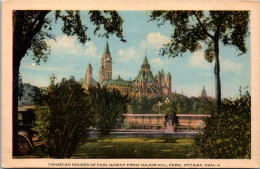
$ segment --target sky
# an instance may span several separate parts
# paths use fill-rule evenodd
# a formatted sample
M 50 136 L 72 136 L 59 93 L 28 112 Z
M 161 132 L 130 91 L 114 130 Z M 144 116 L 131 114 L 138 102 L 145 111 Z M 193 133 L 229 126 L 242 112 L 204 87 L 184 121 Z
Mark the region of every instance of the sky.
M 48 58 L 47 62 L 36 65 L 32 59 L 32 55 L 30 52 L 22 59 L 20 69 L 20 74 L 24 83 L 29 83 L 41 87 L 50 85 L 50 77 L 53 73 L 57 78 L 58 83 L 63 77 L 68 78 L 72 75 L 78 80 L 85 77 L 86 69 L 90 62 L 92 65 L 93 77 L 97 82 L 99 79 L 99 69 L 101 65 L 101 58 L 104 51 L 106 42 L 108 42 L 113 62 L 113 76 L 114 80 L 119 74 L 125 80 L 134 80 L 141 68 L 143 60 L 146 54 L 154 76 L 159 70 L 163 69 L 166 73 L 170 72 L 172 76 L 172 92 L 182 93 L 188 97 L 195 96 L 200 96 L 204 84 L 208 95 L 214 97 L 215 95 L 214 63 L 208 63 L 204 58 L 204 53 L 202 49 L 193 53 L 187 52 L 181 57 L 170 58 L 166 56 L 159 56 L 159 50 L 163 44 L 170 41 L 170 36 L 173 31 L 173 26 L 168 23 L 162 26 L 158 27 L 157 22 L 153 21 L 148 22 L 149 16 L 146 11 L 118 11 L 124 20 L 123 26 L 124 36 L 127 42 L 123 43 L 114 35 L 108 39 L 99 37 L 93 34 L 94 27 L 89 21 L 87 11 L 81 12 L 83 23 L 88 26 L 87 35 L 92 39 L 84 45 L 80 44 L 76 37 L 69 37 L 61 32 L 62 22 L 51 22 L 53 29 L 51 33 L 56 36 L 56 41 L 51 39 L 46 39 L 47 44 L 52 48 L 51 52 Z M 239 86 L 241 86 L 243 91 L 250 90 L 251 84 L 251 63 L 250 36 L 246 39 L 247 53 L 240 56 L 238 56 L 240 52 L 234 47 L 220 45 L 220 62 L 221 74 L 222 98 L 235 98 L 239 96 Z M 54 21 L 54 13 L 50 12 L 47 17 Z

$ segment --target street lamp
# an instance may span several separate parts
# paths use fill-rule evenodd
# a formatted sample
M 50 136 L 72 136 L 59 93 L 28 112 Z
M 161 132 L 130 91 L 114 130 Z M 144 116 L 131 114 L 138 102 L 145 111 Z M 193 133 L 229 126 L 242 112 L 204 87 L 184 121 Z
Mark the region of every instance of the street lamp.
M 170 101 L 167 97 L 165 101 L 167 103 L 169 103 Z
M 166 111 L 164 112 L 168 115 L 165 116 L 168 118 L 168 116 L 171 112 L 170 113 L 168 109 L 169 107 L 169 103 L 170 101 L 167 97 L 165 100 L 166 107 Z
M 159 100 L 158 104 L 159 110 L 159 115 L 160 113 L 160 107 L 162 104 Z

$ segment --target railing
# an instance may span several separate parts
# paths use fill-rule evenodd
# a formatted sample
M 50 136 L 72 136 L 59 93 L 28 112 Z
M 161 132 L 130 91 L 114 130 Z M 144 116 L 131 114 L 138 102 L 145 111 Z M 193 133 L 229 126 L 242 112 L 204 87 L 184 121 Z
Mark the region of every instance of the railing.
M 137 129 L 164 130 L 166 121 L 165 120 L 165 114 L 124 114 L 126 120 L 130 125 L 129 129 Z M 205 119 L 210 117 L 210 115 L 190 114 L 177 114 L 177 119 L 178 117 L 179 122 L 177 126 L 173 127 L 174 132 L 198 132 L 203 128 Z

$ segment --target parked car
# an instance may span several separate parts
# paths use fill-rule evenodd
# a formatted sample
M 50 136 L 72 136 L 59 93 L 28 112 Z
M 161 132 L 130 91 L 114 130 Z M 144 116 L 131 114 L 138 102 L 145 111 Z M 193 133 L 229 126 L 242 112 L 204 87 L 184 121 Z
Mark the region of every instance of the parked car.
M 25 155 L 30 154 L 35 147 L 40 146 L 43 148 L 44 147 L 44 143 L 43 139 L 38 136 L 37 133 L 32 130 L 33 124 L 34 126 L 35 117 L 34 110 L 35 110 L 34 106 L 25 106 L 21 107 L 18 107 L 18 149 L 18 153 L 21 155 Z

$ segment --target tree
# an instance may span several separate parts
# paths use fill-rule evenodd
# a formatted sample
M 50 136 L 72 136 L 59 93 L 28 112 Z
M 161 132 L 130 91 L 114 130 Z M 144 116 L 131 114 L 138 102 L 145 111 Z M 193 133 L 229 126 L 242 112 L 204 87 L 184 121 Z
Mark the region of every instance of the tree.
M 153 105 L 156 104 L 156 99 L 152 98 L 148 98 L 147 96 L 142 96 L 140 99 L 140 103 L 139 101 L 140 107 L 140 111 L 138 111 L 142 114 L 152 114 L 154 113 L 152 107 L 153 109 Z
M 244 54 L 247 50 L 245 43 L 245 39 L 248 35 L 249 11 L 210 11 L 206 12 L 200 11 L 152 11 L 150 15 L 151 20 L 162 21 L 159 25 L 165 24 L 168 20 L 174 27 L 174 31 L 171 36 L 171 41 L 165 45 L 160 51 L 160 55 L 169 55 L 169 57 L 173 57 L 182 56 L 182 54 L 188 51 L 193 52 L 201 48 L 201 41 L 205 44 L 206 48 L 204 52 L 205 54 L 205 59 L 210 62 L 214 62 L 212 61 L 215 60 L 215 66 L 214 70 L 215 78 L 215 89 L 217 105 L 217 112 L 220 113 L 221 111 L 221 87 L 220 74 L 219 51 L 219 46 L 220 42 L 224 45 L 234 46 Z
M 82 137 L 86 136 L 87 132 L 87 128 L 92 125 L 93 117 L 94 116 L 91 112 L 91 107 L 89 99 L 87 95 L 81 85 L 71 78 L 70 80 L 54 85 L 50 85 L 48 89 L 42 95 L 42 100 L 37 99 L 36 120 L 36 125 L 34 129 L 39 135 L 43 137 L 46 145 L 47 152 L 51 158 L 70 158 L 77 146 Z
M 133 96 L 129 98 L 130 102 L 129 104 L 131 108 L 130 111 L 132 111 L 127 113 L 142 114 L 151 114 L 158 113 L 158 103 L 161 98 L 158 97 L 154 98 L 148 98 L 147 96 L 143 96 L 139 98 Z
M 166 119 L 167 118 L 172 120 L 172 124 L 173 126 L 177 126 L 178 124 L 177 109 L 175 102 L 172 100 L 173 101 L 166 102 L 162 104 L 162 113 L 166 115 Z
M 19 99 L 19 104 L 17 105 L 22 106 L 32 106 L 34 105 L 34 101 L 33 98 L 34 98 L 37 91 L 41 89 L 36 86 L 34 86 L 28 83 L 24 83 L 24 85 L 23 83 L 21 89 L 19 85 L 19 90 L 23 90 L 23 92 L 20 98 Z
M 45 39 L 47 38 L 56 39 L 51 33 L 52 27 L 51 20 L 46 17 L 52 11 L 40 10 L 17 10 L 13 12 L 13 154 L 16 154 L 17 146 L 17 138 L 18 128 L 17 124 L 18 112 L 18 96 L 19 70 L 21 61 L 24 56 L 30 52 L 33 54 L 33 58 L 36 62 L 36 64 L 40 64 L 41 61 L 47 61 L 48 55 L 50 52 L 50 47 L 46 44 Z M 96 34 L 99 36 L 109 38 L 109 34 L 114 34 L 118 37 L 124 42 L 122 26 L 123 20 L 116 11 L 89 11 L 88 13 L 91 22 L 96 26 L 94 32 Z M 63 22 L 62 32 L 69 36 L 77 36 L 79 41 L 83 44 L 88 40 L 90 40 L 86 33 L 88 27 L 83 24 L 81 16 L 79 11 L 55 11 L 55 20 L 61 19 Z M 102 26 L 106 31 L 100 32 Z
M 121 95 L 120 91 L 113 89 L 111 91 L 104 87 L 102 89 L 99 85 L 96 89 L 96 87 L 91 87 L 89 90 L 89 97 L 90 95 L 92 102 L 93 107 L 94 105 L 94 110 L 96 118 L 96 126 L 101 133 L 104 134 L 109 134 L 110 131 L 116 127 L 120 127 L 120 126 L 123 122 L 124 119 L 123 114 L 127 112 L 127 109 L 128 95 Z
M 247 92 L 239 98 L 233 101 L 225 99 L 222 104 L 222 109 L 221 113 L 212 113 L 213 116 L 206 121 L 206 126 L 203 132 L 198 135 L 195 139 L 195 143 L 193 155 L 196 158 L 244 158 L 250 158 L 251 154 L 251 120 L 251 95 Z
M 22 81 L 22 78 L 19 74 L 18 79 L 18 96 L 19 102 L 21 100 L 25 92 L 25 88 L 24 90 L 25 87 L 25 85 Z

